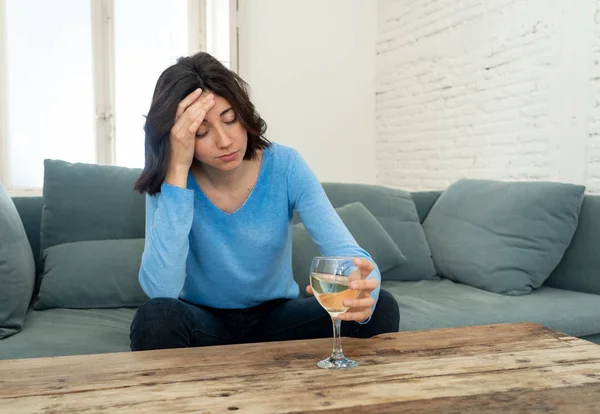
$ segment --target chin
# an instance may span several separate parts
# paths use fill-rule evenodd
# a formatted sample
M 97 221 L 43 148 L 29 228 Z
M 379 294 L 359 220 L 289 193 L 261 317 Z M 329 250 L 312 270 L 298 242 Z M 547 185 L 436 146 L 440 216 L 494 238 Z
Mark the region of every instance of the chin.
M 231 171 L 236 169 L 242 165 L 242 160 L 241 158 L 230 162 L 224 163 L 219 163 L 214 167 L 222 171 Z

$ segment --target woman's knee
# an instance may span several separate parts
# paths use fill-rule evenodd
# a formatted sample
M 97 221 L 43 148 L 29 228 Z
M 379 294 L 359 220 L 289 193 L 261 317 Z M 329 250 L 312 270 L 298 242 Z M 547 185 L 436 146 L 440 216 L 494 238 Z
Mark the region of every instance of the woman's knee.
M 185 304 L 178 299 L 168 298 L 154 298 L 148 300 L 137 309 L 133 320 L 133 324 L 145 325 L 150 324 L 155 325 L 160 322 L 168 320 L 179 320 L 185 311 Z
M 379 333 L 396 332 L 399 330 L 400 318 L 399 306 L 393 295 L 385 290 L 381 289 L 379 295 L 377 305 L 375 309 L 375 313 L 377 317 L 377 322 Z
M 191 332 L 193 329 L 193 323 L 192 319 L 189 315 L 185 303 L 177 299 L 169 298 L 155 298 L 147 301 L 138 308 L 132 321 L 130 330 L 131 350 L 153 349 L 171 347 L 175 347 L 175 345 L 183 345 L 182 339 L 186 337 L 186 332 Z

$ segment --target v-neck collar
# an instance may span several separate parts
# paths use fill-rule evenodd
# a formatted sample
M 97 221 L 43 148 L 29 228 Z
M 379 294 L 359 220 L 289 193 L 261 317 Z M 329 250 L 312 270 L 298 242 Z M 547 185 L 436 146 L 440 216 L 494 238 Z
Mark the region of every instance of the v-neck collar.
M 256 181 L 252 189 L 242 204 L 237 209 L 230 213 L 223 210 L 214 203 L 204 192 L 196 180 L 194 175 L 190 169 L 188 174 L 188 188 L 193 190 L 209 203 L 212 207 L 222 214 L 229 216 L 233 216 L 244 208 L 252 197 L 260 183 L 261 183 L 269 156 L 270 151 L 270 147 L 263 149 L 259 171 Z

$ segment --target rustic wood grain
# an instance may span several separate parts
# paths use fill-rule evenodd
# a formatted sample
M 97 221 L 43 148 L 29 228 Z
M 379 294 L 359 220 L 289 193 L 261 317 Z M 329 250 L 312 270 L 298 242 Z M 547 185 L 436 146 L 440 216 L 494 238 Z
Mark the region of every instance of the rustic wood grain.
M 330 371 L 317 368 L 316 362 L 330 353 L 332 339 L 280 342 L 201 348 L 0 361 L 0 412 L 151 412 L 155 411 L 217 413 L 223 412 L 322 413 L 423 413 L 562 412 L 571 413 L 600 412 L 600 346 L 529 323 L 469 327 L 388 334 L 365 340 L 347 338 L 343 340 L 345 353 L 359 361 L 359 368 L 347 371 Z
M 450 414 L 476 414 L 509 413 L 545 413 L 566 412 L 574 414 L 600 413 L 600 383 L 574 387 L 564 387 L 558 392 L 554 389 L 548 389 L 537 391 L 519 389 L 498 393 L 481 394 L 458 397 L 438 398 L 427 400 L 402 401 L 378 404 L 373 404 L 368 407 L 369 411 L 381 414 L 435 414 L 439 413 Z M 354 414 L 361 412 L 360 407 L 339 408 L 319 410 L 319 414 Z M 302 411 L 294 414 L 305 414 L 311 413 L 315 411 Z

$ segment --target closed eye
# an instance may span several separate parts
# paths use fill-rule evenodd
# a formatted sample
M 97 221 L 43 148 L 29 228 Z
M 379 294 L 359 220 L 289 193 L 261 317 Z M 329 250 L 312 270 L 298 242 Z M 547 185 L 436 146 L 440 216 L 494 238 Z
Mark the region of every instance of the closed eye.
M 232 120 L 228 121 L 224 121 L 224 124 L 228 125 L 232 125 L 233 124 L 237 121 L 237 117 L 234 117 Z
M 220 117 L 227 115 L 227 119 L 228 118 L 232 117 L 233 118 L 227 121 L 223 120 L 223 124 L 227 125 L 231 125 L 236 123 L 238 121 L 237 117 L 234 112 L 232 107 L 230 107 L 221 112 Z M 200 133 L 196 133 L 196 138 L 202 138 L 207 136 L 210 131 L 210 127 L 205 131 L 207 132 Z M 207 119 L 203 120 L 203 126 L 204 124 L 208 125 Z

